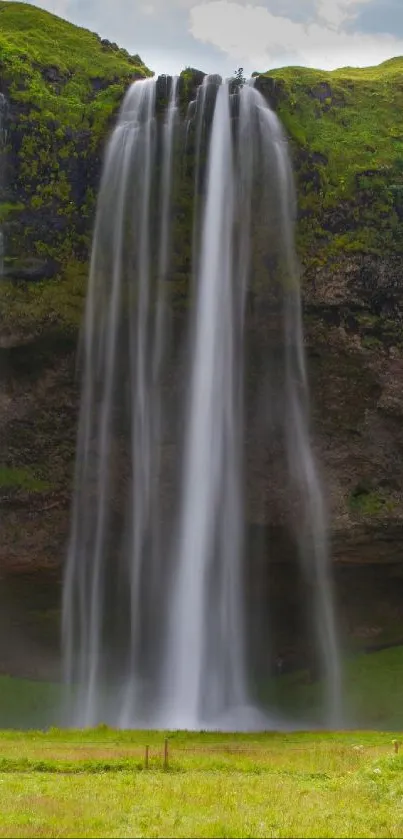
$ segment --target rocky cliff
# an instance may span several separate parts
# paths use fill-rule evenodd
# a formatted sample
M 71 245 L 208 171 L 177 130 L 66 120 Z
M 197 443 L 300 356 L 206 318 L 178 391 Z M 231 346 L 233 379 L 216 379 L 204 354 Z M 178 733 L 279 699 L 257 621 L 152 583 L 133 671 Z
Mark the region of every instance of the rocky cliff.
M 111 120 L 125 89 L 130 82 L 149 73 L 139 57 L 129 55 L 115 45 L 30 5 L 2 2 L 0 6 L 0 91 L 7 100 L 3 120 L 4 137 L 1 212 L 6 248 L 5 276 L 38 280 L 54 276 L 70 261 L 87 257 L 103 144 Z
M 282 69 L 259 76 L 256 83 L 281 118 L 289 136 L 296 174 L 298 202 L 298 248 L 302 270 L 306 338 L 313 404 L 313 427 L 331 514 L 334 560 L 341 569 L 343 564 L 384 565 L 382 604 L 377 601 L 378 582 L 368 595 L 362 630 L 382 639 L 386 632 L 403 633 L 403 608 L 395 603 L 396 581 L 403 570 L 403 285 L 401 256 L 403 245 L 403 59 L 395 59 L 375 68 L 327 73 L 299 68 Z M 5 246 L 4 274 L 0 282 L 0 367 L 3 379 L 0 394 L 0 491 L 1 515 L 0 566 L 3 572 L 60 568 L 67 541 L 78 402 L 75 374 L 78 333 L 83 307 L 92 224 L 104 143 L 125 89 L 132 80 L 150 74 L 140 58 L 32 6 L 4 1 L 0 5 L 0 91 L 2 99 L 2 176 L 0 186 L 0 216 Z M 269 491 L 270 465 L 260 456 L 255 467 L 249 518 L 258 542 L 271 530 L 280 558 L 287 559 L 287 541 L 279 525 L 260 516 L 259 494 Z M 186 296 L 188 276 L 188 196 L 182 194 L 174 207 L 184 247 L 176 256 L 172 285 L 178 313 Z M 342 599 L 350 601 L 349 634 L 355 633 L 358 576 L 353 584 L 340 572 Z M 188 70 L 182 74 L 180 91 L 184 109 L 203 74 Z M 250 325 L 258 331 L 262 325 L 262 314 L 252 300 Z M 159 95 L 164 102 L 165 80 L 161 80 Z
M 364 529 L 370 534 L 368 548 L 373 559 L 400 557 L 401 545 L 393 552 L 391 545 L 392 533 L 401 534 L 402 506 L 403 316 L 403 284 L 401 255 L 403 247 L 403 59 L 396 58 L 377 67 L 358 70 L 349 68 L 327 73 L 291 67 L 258 77 L 257 84 L 280 116 L 290 137 L 298 189 L 298 219 L 297 238 L 302 269 L 306 340 L 310 367 L 316 436 L 331 502 L 336 555 L 345 556 L 352 550 L 359 559 Z M 380 546 L 387 528 L 385 553 Z

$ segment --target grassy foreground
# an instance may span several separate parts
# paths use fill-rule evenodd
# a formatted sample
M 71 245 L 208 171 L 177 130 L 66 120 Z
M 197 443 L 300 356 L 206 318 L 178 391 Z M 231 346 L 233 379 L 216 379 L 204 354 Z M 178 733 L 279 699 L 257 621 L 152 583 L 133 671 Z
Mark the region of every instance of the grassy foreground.
M 115 732 L 102 728 L 87 732 L 3 733 L 0 737 L 0 780 L 1 792 L 0 837 L 91 837 L 95 836 L 198 837 L 354 837 L 358 836 L 397 837 L 403 834 L 403 757 L 394 753 L 391 734 L 357 732 L 341 733 L 238 735 L 176 733 L 170 735 L 168 769 L 163 768 L 163 732 Z M 150 743 L 149 770 L 144 769 L 145 743 Z
M 128 731 L 116 731 L 101 725 L 95 730 L 74 731 L 52 728 L 45 731 L 0 731 L 0 837 L 187 837 L 398 837 L 403 835 L 403 734 L 392 733 L 403 728 L 403 647 L 351 659 L 345 666 L 345 692 L 350 718 L 357 726 L 384 729 L 380 731 L 305 732 L 241 734 Z M 57 686 L 2 677 L 0 681 L 0 726 L 13 725 L 18 717 L 24 727 L 51 723 L 59 695 Z M 277 701 L 286 713 L 299 710 L 301 719 L 316 706 L 318 685 L 303 684 L 301 673 L 278 679 Z M 164 767 L 164 741 L 168 736 L 168 766 Z M 401 750 L 395 751 L 395 741 L 402 739 Z M 149 749 L 146 768 L 146 745 Z

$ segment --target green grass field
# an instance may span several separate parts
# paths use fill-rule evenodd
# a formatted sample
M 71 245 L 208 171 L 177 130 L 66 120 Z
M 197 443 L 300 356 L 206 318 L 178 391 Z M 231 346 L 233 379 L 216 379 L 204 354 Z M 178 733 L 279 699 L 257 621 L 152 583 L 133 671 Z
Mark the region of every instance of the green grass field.
M 0 784 L 1 788 L 0 837 L 112 836 L 182 837 L 266 837 L 399 836 L 403 835 L 403 757 L 395 753 L 391 734 L 357 732 L 341 733 L 237 735 L 176 733 L 169 736 L 169 768 L 163 766 L 163 732 L 115 732 L 105 729 L 84 732 L 10 733 L 0 734 Z M 150 745 L 149 770 L 144 768 L 146 742 Z
M 349 660 L 345 667 L 345 693 L 348 712 L 358 727 L 383 730 L 360 730 L 246 734 L 120 731 L 101 726 L 93 730 L 71 731 L 55 728 L 40 731 L 7 729 L 0 733 L 0 837 L 91 837 L 95 836 L 198 837 L 359 837 L 398 837 L 403 835 L 403 732 L 403 714 L 403 647 L 399 647 Z M 58 686 L 1 677 L 0 682 L 0 726 L 27 726 L 57 717 Z M 278 679 L 277 702 L 284 712 L 313 713 L 318 701 L 318 684 L 305 685 L 301 673 Z M 164 768 L 164 741 L 168 737 L 168 766 Z M 402 746 L 396 754 L 394 744 L 402 739 Z M 146 744 L 149 748 L 149 763 L 146 769 Z

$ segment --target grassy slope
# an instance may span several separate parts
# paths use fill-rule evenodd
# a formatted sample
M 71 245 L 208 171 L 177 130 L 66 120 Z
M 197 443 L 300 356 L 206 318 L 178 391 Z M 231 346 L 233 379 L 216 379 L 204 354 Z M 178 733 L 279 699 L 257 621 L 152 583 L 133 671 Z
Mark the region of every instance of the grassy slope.
M 297 159 L 299 149 L 310 153 L 309 166 L 316 171 L 316 182 L 305 178 L 304 166 L 300 167 L 299 199 L 303 217 L 300 227 L 300 247 L 306 262 L 313 260 L 320 264 L 327 258 L 346 251 L 382 253 L 386 251 L 399 252 L 403 244 L 402 225 L 398 214 L 403 208 L 403 88 L 402 84 L 403 58 L 395 58 L 377 66 L 360 69 L 344 68 L 330 72 L 296 67 L 278 69 L 262 75 L 261 80 L 269 77 L 275 81 L 274 95 L 278 102 L 278 113 L 293 141 Z M 326 221 L 336 209 L 344 214 L 349 229 L 330 235 L 326 229 Z
M 71 126 L 88 123 L 88 100 L 92 100 L 92 80 L 100 79 L 104 82 L 115 83 L 117 88 L 96 98 L 92 111 L 111 110 L 117 95 L 122 92 L 122 86 L 135 76 L 145 76 L 151 74 L 138 56 L 131 57 L 125 50 L 106 48 L 97 35 L 74 25 L 50 13 L 24 3 L 5 2 L 0 2 L 0 59 L 5 71 L 11 77 L 13 98 L 40 108 L 43 120 L 47 114 L 52 118 L 59 117 Z M 54 68 L 65 83 L 61 92 L 54 89 L 43 74 L 44 68 Z
M 242 737 L 215 735 L 173 735 L 170 739 L 170 769 L 162 771 L 163 733 L 120 733 L 97 730 L 81 733 L 50 732 L 44 735 L 2 735 L 1 740 L 0 780 L 1 795 L 0 836 L 172 836 L 241 837 L 264 836 L 330 836 L 401 836 L 403 828 L 403 759 L 393 753 L 391 736 L 359 732 L 331 735 L 325 733 Z M 149 771 L 140 771 L 144 764 L 144 745 L 151 743 Z
M 35 184 L 35 191 L 31 196 L 31 209 L 40 209 L 51 199 L 57 198 L 60 202 L 59 215 L 72 213 L 69 185 L 61 164 L 63 160 L 77 156 L 73 132 L 91 130 L 89 147 L 94 149 L 103 137 L 109 122 L 131 80 L 151 74 L 138 56 L 131 57 L 124 49 L 104 46 L 97 35 L 31 5 L 2 1 L 0 5 L 0 63 L 3 85 L 7 85 L 12 102 L 21 107 L 17 123 L 28 126 L 19 153 L 22 168 L 21 179 L 27 189 Z M 88 196 L 89 205 L 94 196 Z

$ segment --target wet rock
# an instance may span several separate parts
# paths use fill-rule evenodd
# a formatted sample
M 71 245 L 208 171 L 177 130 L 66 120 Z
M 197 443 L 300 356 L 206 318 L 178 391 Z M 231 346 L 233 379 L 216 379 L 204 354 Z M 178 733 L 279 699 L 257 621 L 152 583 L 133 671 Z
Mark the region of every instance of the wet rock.
M 60 269 L 60 265 L 52 260 L 28 259 L 24 261 L 17 261 L 12 264 L 5 267 L 4 271 L 3 278 L 9 280 L 23 280 L 27 282 L 38 282 L 47 279 L 51 279 L 57 275 Z

